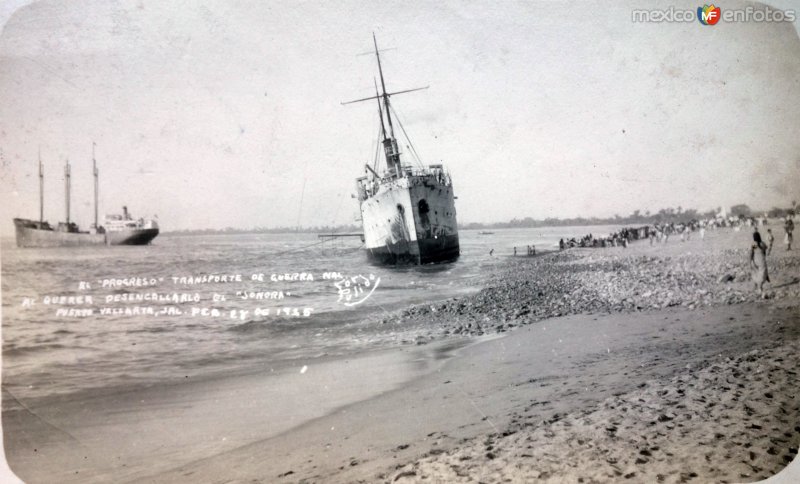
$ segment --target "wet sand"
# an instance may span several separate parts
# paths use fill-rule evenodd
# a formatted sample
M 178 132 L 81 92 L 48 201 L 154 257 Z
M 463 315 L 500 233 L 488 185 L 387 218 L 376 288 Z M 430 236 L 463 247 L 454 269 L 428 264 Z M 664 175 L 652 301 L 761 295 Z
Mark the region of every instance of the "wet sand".
M 303 374 L 298 364 L 195 382 L 189 381 L 107 394 L 67 396 L 23 406 L 3 393 L 3 421 L 6 455 L 13 469 L 27 482 L 145 481 L 150 482 L 373 482 L 377 481 L 482 482 L 549 480 L 556 482 L 752 481 L 777 473 L 796 456 L 800 435 L 800 401 L 797 397 L 800 339 L 800 300 L 797 296 L 798 256 L 775 253 L 774 286 L 765 301 L 752 295 L 742 277 L 742 251 L 730 250 L 750 234 L 727 232 L 694 241 L 653 248 L 643 241 L 628 248 L 584 250 L 524 261 L 531 267 L 500 268 L 488 290 L 453 302 L 402 311 L 382 323 L 420 343 L 349 358 L 311 361 Z M 557 282 L 562 274 L 574 274 L 571 292 Z M 591 302 L 585 307 L 571 303 L 565 293 Z M 462 304 L 473 309 L 456 314 L 450 310 Z M 513 317 L 519 303 L 532 309 Z M 730 272 L 733 282 L 719 279 Z
M 414 348 L 366 353 L 352 358 L 332 359 L 320 358 L 266 367 L 246 373 L 195 381 L 187 376 L 186 381 L 135 388 L 118 387 L 114 392 L 106 389 L 23 402 L 16 400 L 6 389 L 3 393 L 3 422 L 6 456 L 14 471 L 27 482 L 117 482 L 140 478 L 202 458 L 223 455 L 245 445 L 273 437 L 349 404 L 380 395 L 427 371 L 438 360 L 425 354 L 431 350 Z

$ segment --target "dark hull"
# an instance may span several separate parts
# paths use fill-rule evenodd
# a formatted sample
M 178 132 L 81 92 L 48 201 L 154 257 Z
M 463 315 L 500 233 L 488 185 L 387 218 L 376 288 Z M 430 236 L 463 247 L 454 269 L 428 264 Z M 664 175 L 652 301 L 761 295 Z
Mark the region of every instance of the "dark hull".
M 25 248 L 79 247 L 84 246 L 92 246 L 105 245 L 106 239 L 104 233 L 96 234 L 81 232 L 65 232 L 38 228 L 27 226 L 26 221 L 19 219 L 14 219 L 16 234 L 16 242 L 18 247 Z
M 366 249 L 369 262 L 382 265 L 422 264 L 452 262 L 459 258 L 460 252 L 458 236 L 458 235 L 443 236 L 435 239 L 423 239 L 408 243 L 404 241 L 392 244 Z
M 81 247 L 88 246 L 113 245 L 147 245 L 159 234 L 159 229 L 138 229 L 107 233 L 70 232 L 41 228 L 39 222 L 22 219 L 14 219 L 16 234 L 16 243 L 18 247 L 23 248 Z
M 381 264 L 424 264 L 453 261 L 459 257 L 459 242 L 452 186 L 441 174 L 413 175 L 381 183 L 373 194 L 364 197 L 361 201 L 360 209 L 366 249 L 371 262 Z
M 110 245 L 148 245 L 159 233 L 159 229 L 155 228 L 153 229 L 143 229 L 129 230 L 118 232 L 106 232 L 107 242 Z

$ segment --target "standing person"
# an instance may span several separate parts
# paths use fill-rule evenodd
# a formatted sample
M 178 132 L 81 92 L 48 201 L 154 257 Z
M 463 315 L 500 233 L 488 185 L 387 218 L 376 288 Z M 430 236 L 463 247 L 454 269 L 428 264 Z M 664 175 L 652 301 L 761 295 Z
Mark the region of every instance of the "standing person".
M 786 232 L 785 239 L 787 246 L 787 251 L 793 250 L 791 248 L 793 239 L 792 234 L 794 228 L 794 224 L 791 218 L 787 215 L 784 227 Z
M 767 244 L 768 246 L 767 251 L 767 255 L 770 255 L 771 253 L 774 242 L 774 236 L 771 230 L 772 229 L 767 229 L 768 234 L 767 239 Z
M 513 250 L 514 254 L 515 258 L 517 254 L 517 248 L 514 246 Z
M 768 274 L 766 260 L 767 246 L 762 242 L 760 233 L 757 231 L 753 233 L 753 238 L 754 242 L 751 247 L 750 259 L 751 275 L 753 281 L 756 288 L 762 296 L 764 295 L 763 286 L 765 282 L 770 282 Z

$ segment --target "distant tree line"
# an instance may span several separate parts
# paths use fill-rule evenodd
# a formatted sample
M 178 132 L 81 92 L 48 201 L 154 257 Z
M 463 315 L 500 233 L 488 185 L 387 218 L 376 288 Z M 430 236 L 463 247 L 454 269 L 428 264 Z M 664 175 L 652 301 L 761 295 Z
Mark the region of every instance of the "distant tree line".
M 527 228 L 565 226 L 610 225 L 643 225 L 659 223 L 686 223 L 690 221 L 716 217 L 721 211 L 721 207 L 701 212 L 695 209 L 684 209 L 679 206 L 675 208 L 664 208 L 654 213 L 647 211 L 635 210 L 627 216 L 598 217 L 555 218 L 535 219 L 528 217 L 521 219 L 515 218 L 508 222 L 482 223 L 459 224 L 461 229 L 482 229 Z M 200 235 L 265 233 L 269 234 L 284 233 L 358 233 L 363 230 L 359 225 L 349 224 L 349 225 L 301 227 L 256 227 L 248 229 L 228 227 L 224 229 L 197 229 L 168 231 L 163 233 L 173 235 Z M 795 214 L 797 210 L 797 203 L 793 201 L 791 209 L 774 207 L 768 210 L 753 210 L 746 204 L 733 205 L 728 211 L 728 216 L 749 217 L 759 217 L 765 214 L 771 218 L 780 218 Z
M 701 212 L 695 209 L 684 209 L 679 205 L 677 208 L 664 208 L 654 213 L 648 211 L 634 210 L 629 216 L 597 217 L 556 218 L 535 219 L 528 217 L 521 219 L 515 218 L 508 222 L 484 223 L 471 223 L 459 225 L 464 229 L 479 229 L 528 228 L 564 226 L 608 225 L 642 225 L 660 223 L 686 223 L 690 221 L 716 217 L 721 211 L 721 207 Z M 759 217 L 766 213 L 770 218 L 779 218 L 788 215 L 794 215 L 796 210 L 796 202 L 792 202 L 792 208 L 782 208 L 774 207 L 769 210 L 753 210 L 746 204 L 733 205 L 728 212 L 728 216 Z

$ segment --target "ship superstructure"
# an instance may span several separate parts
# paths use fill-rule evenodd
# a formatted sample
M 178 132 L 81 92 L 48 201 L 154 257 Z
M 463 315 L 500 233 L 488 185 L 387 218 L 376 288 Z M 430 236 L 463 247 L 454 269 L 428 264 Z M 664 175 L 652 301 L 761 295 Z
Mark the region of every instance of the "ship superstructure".
M 123 214 L 105 215 L 104 227 L 108 245 L 143 245 L 148 243 L 159 234 L 159 228 L 156 220 L 140 218 L 134 220 L 129 213 L 127 207 L 123 205 Z
M 376 95 L 343 104 L 376 99 L 380 123 L 380 132 L 385 164 L 379 168 L 377 158 L 372 166 L 365 164 L 365 176 L 357 178 L 357 190 L 366 249 L 371 260 L 381 263 L 410 263 L 421 264 L 456 260 L 460 253 L 453 188 L 451 177 L 441 164 L 424 166 L 417 157 L 417 167 L 402 160 L 395 134 L 395 120 L 405 135 L 405 130 L 397 117 L 392 117 L 393 109 L 390 103 L 390 96 L 425 89 L 418 88 L 388 93 L 386 89 L 377 42 L 373 35 L 380 82 L 380 93 L 376 82 Z M 409 139 L 409 149 L 416 155 Z

